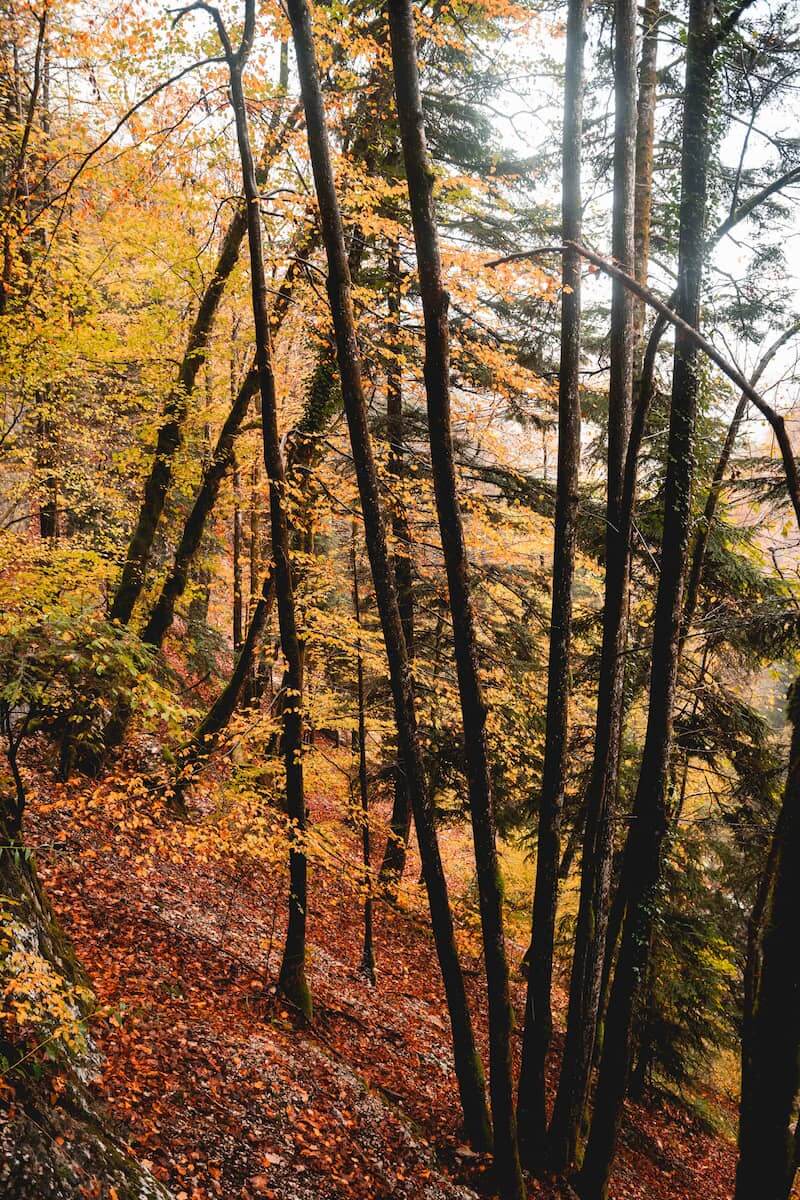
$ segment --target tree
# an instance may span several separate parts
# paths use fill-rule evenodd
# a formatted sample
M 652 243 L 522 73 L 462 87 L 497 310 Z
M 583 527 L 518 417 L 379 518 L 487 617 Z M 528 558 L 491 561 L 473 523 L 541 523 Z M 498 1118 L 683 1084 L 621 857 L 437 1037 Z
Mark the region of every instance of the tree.
M 800 989 L 800 976 L 796 951 L 795 926 L 798 907 L 798 856 L 800 852 L 800 806 L 798 802 L 798 763 L 800 759 L 800 735 L 798 731 L 797 694 L 796 685 L 789 697 L 790 744 L 788 768 L 783 802 L 761 883 L 761 891 L 754 916 L 754 937 L 750 949 L 751 978 L 742 1038 L 742 1083 L 739 1132 L 739 1154 L 735 1193 L 736 1200 L 749 1200 L 758 1196 L 770 1200 L 788 1200 L 797 1168 L 795 1129 L 791 1129 L 800 1082 L 800 1023 L 797 1000 Z
M 388 270 L 388 301 L 394 344 L 394 354 L 387 368 L 387 434 L 390 445 L 390 469 L 399 482 L 404 477 L 405 435 L 403 412 L 402 368 L 400 363 L 401 279 L 400 248 L 396 240 L 390 248 Z M 395 793 L 387 840 L 379 873 L 379 878 L 387 894 L 395 895 L 404 870 L 412 820 L 412 814 L 402 764 L 398 759 L 394 776 Z M 392 531 L 396 546 L 393 563 L 401 618 L 408 657 L 411 662 L 414 656 L 414 599 L 413 594 L 411 532 L 405 500 L 402 495 L 396 498 L 392 519 Z
M 596 1030 L 608 910 L 615 813 L 617 802 L 619 745 L 622 731 L 629 551 L 622 520 L 625 467 L 631 429 L 633 374 L 633 313 L 631 296 L 618 281 L 612 294 L 608 412 L 605 547 L 605 593 L 594 749 L 583 844 L 580 899 L 571 980 L 565 1051 L 553 1115 L 551 1137 L 553 1162 L 562 1169 L 574 1161 L 587 1096 Z M 634 229 L 636 117 L 636 7 L 627 0 L 616 4 L 615 59 L 614 198 L 612 221 L 612 255 L 618 263 L 634 267 Z
M 549 644 L 547 721 L 538 828 L 536 874 L 518 1108 L 521 1153 L 526 1166 L 537 1169 L 546 1160 L 547 1126 L 545 1067 L 552 1034 L 553 946 L 557 907 L 561 812 L 563 808 L 568 735 L 572 629 L 572 590 L 574 573 L 581 430 L 580 387 L 581 259 L 575 252 L 562 256 L 561 347 L 559 374 L 559 423 L 550 640 Z M 581 139 L 583 119 L 583 62 L 586 7 L 582 0 L 573 0 L 568 9 L 562 149 L 562 238 L 580 241 L 582 216 L 581 195 Z
M 302 761 L 303 687 L 303 659 L 296 617 L 290 553 L 290 531 L 286 501 L 286 474 L 278 431 L 275 380 L 273 371 L 267 282 L 264 267 L 258 181 L 250 141 L 242 76 L 255 36 L 255 0 L 246 0 L 244 32 L 238 49 L 234 51 L 218 10 L 205 4 L 193 5 L 207 11 L 214 21 L 230 73 L 231 92 L 242 171 L 249 250 L 258 383 L 260 393 L 264 460 L 269 481 L 271 534 L 276 597 L 283 655 L 286 663 L 283 714 L 283 753 L 285 765 L 287 814 L 292 825 L 292 839 L 289 858 L 289 919 L 279 980 L 280 988 L 307 1020 L 312 1016 L 311 995 L 305 975 L 307 896 L 307 863 L 303 842 L 307 820 Z
M 679 327 L 675 346 L 659 584 L 654 620 L 653 651 L 647 728 L 623 878 L 627 907 L 609 1005 L 591 1128 L 578 1185 L 583 1200 L 605 1197 L 630 1064 L 631 1034 L 637 992 L 646 971 L 664 838 L 667 831 L 667 786 L 684 575 L 686 569 L 693 467 L 693 439 L 699 382 L 696 342 Z M 714 29 L 712 8 L 702 0 L 692 0 L 689 17 L 682 157 L 678 294 L 678 314 L 689 327 L 698 326 L 704 245 L 709 128 L 713 61 L 723 29 Z
M 236 265 L 242 241 L 248 231 L 246 206 L 242 206 L 231 221 L 223 237 L 215 270 L 200 302 L 178 373 L 178 379 L 165 404 L 163 422 L 158 432 L 154 457 L 145 483 L 142 503 L 110 610 L 111 619 L 127 624 L 144 585 L 146 569 L 172 477 L 174 457 L 181 444 L 181 430 L 199 371 L 205 360 L 209 338 L 227 282 Z M 286 130 L 278 132 L 276 120 L 259 172 L 262 183 L 282 146 Z M 294 117 L 290 117 L 285 128 L 290 127 Z
M 356 648 L 357 699 L 358 723 L 355 739 L 358 758 L 358 785 L 364 873 L 364 933 L 361 969 L 367 980 L 374 986 L 376 981 L 373 930 L 373 912 L 371 866 L 371 851 L 368 772 L 367 767 L 364 670 L 360 633 Z M 353 604 L 357 626 L 361 627 L 361 605 L 358 582 L 358 567 L 354 526 L 352 548 Z
M 204 528 L 217 500 L 222 480 L 233 464 L 235 440 L 248 411 L 251 399 L 259 387 L 258 370 L 254 362 L 235 396 L 229 413 L 221 428 L 192 507 L 186 519 L 181 537 L 175 552 L 174 561 L 142 632 L 142 641 L 159 649 L 174 618 L 175 604 L 185 591 L 191 566 L 199 548 Z M 303 231 L 287 268 L 270 316 L 270 336 L 275 339 L 291 302 L 294 283 L 298 270 L 298 260 L 304 258 L 315 242 L 313 227 L 311 233 Z
M 307 132 L 328 265 L 328 293 L 333 317 L 343 398 L 359 489 L 368 554 L 389 663 L 398 737 L 412 804 L 430 907 L 434 936 L 448 1002 L 455 1062 L 467 1135 L 474 1147 L 486 1148 L 490 1137 L 482 1068 L 476 1047 L 455 940 L 447 888 L 429 805 L 417 733 L 415 705 L 394 579 L 389 559 L 363 391 L 344 236 L 332 168 L 309 10 L 305 0 L 291 0 L 289 7 L 306 116 Z
M 428 157 L 417 64 L 413 10 L 409 0 L 389 0 L 389 16 L 396 99 L 412 215 L 425 326 L 425 381 L 430 445 L 438 521 L 446 567 L 465 748 L 465 754 L 483 936 L 489 1012 L 490 1072 L 495 1166 L 499 1191 L 504 1200 L 522 1197 L 524 1190 L 519 1161 L 513 1094 L 511 1051 L 512 1014 L 504 938 L 502 904 L 503 887 L 497 855 L 495 823 L 486 734 L 486 708 L 478 671 L 478 654 L 466 545 L 456 483 L 450 415 L 449 372 L 448 298 L 444 289 L 433 197 L 434 173 Z
M 229 1052 L 252 1034 L 311 1095 L 311 1058 L 301 1052 L 321 1031 L 264 1024 L 309 940 L 307 980 L 318 987 L 340 1082 L 378 1061 L 380 1088 L 421 1118 L 436 1149 L 461 1101 L 464 1136 L 481 1152 L 493 1150 L 500 1188 L 519 1196 L 509 1047 L 521 1049 L 516 1118 L 523 1165 L 594 1200 L 616 1186 L 615 1140 L 643 1159 L 654 1193 L 669 1187 L 664 1160 L 691 1115 L 714 1107 L 719 1054 L 742 1038 L 739 1192 L 787 1196 L 797 1146 L 795 695 L 783 720 L 783 693 L 796 672 L 800 486 L 791 405 L 798 375 L 793 246 L 799 151 L 793 130 L 800 58 L 792 0 L 712 11 L 693 0 L 687 61 L 685 12 L 642 5 L 636 94 L 634 9 L 626 1 L 588 12 L 568 0 L 554 14 L 506 3 L 430 8 L 252 4 L 177 15 L 123 6 L 90 22 L 82 2 L 4 8 L 0 38 L 0 1088 L 13 1132 L 0 1138 L 0 1189 L 48 1194 L 47 1158 L 71 1154 L 98 1176 L 96 1190 L 147 1190 L 148 1176 L 119 1171 L 94 1104 L 79 1089 L 76 1048 L 95 1021 L 112 1065 L 101 1081 L 126 1138 L 182 1191 L 218 1160 L 196 1154 L 209 1100 L 233 1149 L 213 1183 L 226 1194 L 259 1189 L 261 1138 L 235 1146 L 257 1057 Z M 311 1190 L 338 1190 L 347 1100 L 314 1081 L 314 1121 L 303 1122 Z M 142 507 L 138 481 L 165 467 L 167 483 L 127 621 L 107 620 Z M 211 1065 L 220 1036 L 238 1078 L 212 1069 L 207 1089 L 182 1088 L 184 1117 L 169 1123 L 172 1088 L 157 1086 L 195 1042 Z M 178 384 L 233 218 L 251 253 L 232 264 L 198 347 L 190 394 Z M 530 933 L 524 1029 L 517 1043 L 503 942 Z M 94 1009 L 65 944 L 61 958 L 42 883 L 114 1008 Z M 573 970 L 566 1053 L 555 1036 L 556 983 Z M 393 1061 L 390 1048 L 421 1006 L 445 1021 L 418 1022 L 420 1044 Z M 719 1147 L 710 1132 L 684 1162 L 686 1191 Z M 358 1021 L 324 1005 L 360 976 Z M 457 1182 L 473 1183 L 493 1165 L 460 1149 Z M 201 922 L 173 929 L 176 906 L 150 903 L 162 885 Z M 354 1188 L 391 1190 L 366 1153 Z M 178 406 L 178 441 L 153 463 L 160 431 Z M 185 1011 L 204 1012 L 201 1035 L 184 1042 Z M 490 1110 L 477 1046 L 491 1054 Z M 273 153 L 266 187 L 252 152 Z M 128 1009 L 128 969 L 137 973 L 137 1010 Z M 75 777 L 74 766 L 104 766 L 96 781 Z M 399 876 L 421 850 L 422 879 Z M 265 1138 L 284 1126 L 261 1107 Z M 241 1007 L 224 1029 L 223 994 Z

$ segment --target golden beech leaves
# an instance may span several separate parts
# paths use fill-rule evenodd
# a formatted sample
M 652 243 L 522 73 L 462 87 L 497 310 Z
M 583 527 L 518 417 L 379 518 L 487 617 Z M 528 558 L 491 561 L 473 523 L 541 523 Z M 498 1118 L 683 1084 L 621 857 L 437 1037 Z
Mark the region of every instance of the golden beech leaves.
M 14 909 L 15 901 L 10 897 L 0 896 L 0 976 L 4 980 L 0 997 L 0 1021 L 11 1022 L 21 1036 L 28 1038 L 35 1044 L 36 1052 L 44 1050 L 48 1057 L 60 1054 L 81 1057 L 86 1049 L 87 1014 L 94 999 L 91 989 L 81 984 L 71 984 L 40 951 L 32 929 L 15 918 Z

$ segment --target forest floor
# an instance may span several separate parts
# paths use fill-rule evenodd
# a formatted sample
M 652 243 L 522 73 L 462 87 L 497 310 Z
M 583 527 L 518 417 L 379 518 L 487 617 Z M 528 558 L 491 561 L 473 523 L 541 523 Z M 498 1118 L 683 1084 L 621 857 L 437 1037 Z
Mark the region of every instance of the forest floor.
M 95 1086 L 135 1153 L 182 1200 L 390 1200 L 459 1200 L 492 1193 L 487 1165 L 463 1146 L 443 996 L 413 853 L 400 906 L 379 903 L 376 910 L 377 987 L 370 987 L 358 970 L 361 952 L 361 906 L 357 886 L 335 865 L 314 864 L 311 880 L 309 977 L 316 1007 L 313 1025 L 303 1028 L 275 991 L 281 946 L 286 883 L 284 865 L 248 859 L 241 853 L 205 858 L 174 848 L 182 839 L 165 821 L 155 849 L 149 823 L 121 818 L 109 798 L 120 794 L 120 771 L 113 783 L 34 786 L 27 832 L 51 899 L 91 978 L 98 1000 L 115 1014 L 98 1020 L 92 1034 L 103 1056 L 102 1073 Z M 678 1105 L 661 1100 L 647 1108 L 629 1105 L 611 1192 L 615 1200 L 672 1200 L 681 1196 L 718 1200 L 731 1196 L 736 1147 Z M 311 795 L 312 820 L 355 851 L 356 835 L 342 820 L 340 797 L 327 794 Z M 485 1052 L 482 970 L 474 929 L 464 929 L 464 960 L 472 1004 Z M 454 878 L 454 895 L 470 874 L 463 840 L 449 843 L 445 830 L 445 861 Z M 525 984 L 517 975 L 513 986 L 519 1021 L 514 1051 L 518 1055 Z M 556 1187 L 532 1182 L 531 1197 L 561 1197 Z M 511 946 L 518 964 L 525 945 Z

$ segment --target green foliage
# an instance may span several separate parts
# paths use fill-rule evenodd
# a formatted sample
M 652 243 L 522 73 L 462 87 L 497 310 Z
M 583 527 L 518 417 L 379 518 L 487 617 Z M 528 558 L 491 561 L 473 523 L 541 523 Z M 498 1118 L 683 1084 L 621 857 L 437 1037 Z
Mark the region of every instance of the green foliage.
M 153 654 L 130 629 L 108 621 L 88 599 L 85 588 L 104 571 L 99 557 L 82 551 L 33 549 L 20 542 L 17 547 L 24 561 L 24 569 L 17 569 L 0 624 L 0 707 L 10 748 L 23 737 L 41 731 L 59 739 L 69 760 L 79 751 L 93 752 L 99 750 L 107 723 L 119 706 L 136 704 L 137 714 L 147 723 L 166 722 L 169 727 L 179 725 L 186 715 L 171 691 L 153 670 Z M 9 556 L 13 549 L 6 541 L 1 549 Z
M 681 833 L 675 840 L 664 878 L 656 920 L 650 982 L 639 1024 L 639 1060 L 636 1072 L 680 1088 L 699 1079 L 718 1050 L 734 1045 L 738 1030 L 738 991 L 741 965 L 735 946 L 740 944 L 741 915 L 734 897 L 721 886 L 726 882 L 722 864 L 697 826 Z
M 6 896 L 0 896 L 0 1021 L 7 1032 L 10 1026 L 32 1047 L 25 1054 L 37 1055 L 41 1052 L 48 1059 L 83 1057 L 87 1047 L 87 1015 L 95 1000 L 90 989 L 83 984 L 70 981 L 39 950 L 34 932 L 21 921 L 15 912 L 15 900 Z M 28 1062 L 32 1065 L 38 1060 L 29 1057 Z

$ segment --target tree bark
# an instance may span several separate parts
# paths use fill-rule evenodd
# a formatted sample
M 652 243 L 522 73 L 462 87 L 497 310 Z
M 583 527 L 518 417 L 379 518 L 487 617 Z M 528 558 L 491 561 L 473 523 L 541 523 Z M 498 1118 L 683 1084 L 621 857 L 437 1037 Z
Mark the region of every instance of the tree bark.
M 639 71 L 635 163 L 634 244 L 634 275 L 640 283 L 647 285 L 649 270 L 653 172 L 654 166 L 654 135 L 658 77 L 657 70 L 658 39 L 660 16 L 660 0 L 645 0 L 643 15 L 643 32 Z M 633 334 L 636 363 L 635 376 L 640 375 L 646 305 L 639 298 L 633 301 Z
M 160 648 L 167 633 L 173 622 L 176 604 L 186 588 L 190 569 L 200 544 L 206 521 L 216 502 L 224 476 L 233 464 L 235 439 L 249 407 L 252 397 L 259 385 L 257 372 L 251 368 L 242 384 L 220 432 L 211 458 L 204 471 L 200 487 L 186 522 L 168 575 L 141 635 L 144 643 Z
M 56 474 L 58 441 L 52 418 L 49 388 L 44 388 L 36 394 L 40 411 L 37 419 L 36 442 L 36 465 L 39 476 L 39 486 L 42 494 L 39 505 L 39 532 L 42 540 L 54 542 L 58 540 L 59 524 L 58 483 Z
M 571 979 L 566 1039 L 551 1129 L 551 1159 L 560 1170 L 575 1161 L 588 1092 L 595 1037 L 608 907 L 618 775 L 618 764 L 623 715 L 624 653 L 627 631 L 627 594 L 629 575 L 629 542 L 622 529 L 625 465 L 631 426 L 633 374 L 633 300 L 625 287 L 615 279 L 611 310 L 604 613 L 595 733 L 595 750 L 587 800 L 587 819 L 584 833 L 580 897 Z M 612 257 L 620 264 L 634 265 L 635 152 L 637 119 L 636 54 L 636 6 L 634 0 L 617 0 L 615 7 L 615 95 L 614 200 L 612 216 Z
M 545 1163 L 547 1147 L 546 1064 L 552 1036 L 552 989 L 554 936 L 558 894 L 561 819 L 563 806 L 571 681 L 572 589 L 574 570 L 580 458 L 581 426 L 580 390 L 581 260 L 575 252 L 562 257 L 561 349 L 559 375 L 559 423 L 552 591 L 544 763 L 539 809 L 536 868 L 522 1058 L 518 1092 L 518 1121 L 521 1158 L 525 1166 L 536 1171 Z M 562 238 L 579 240 L 582 225 L 581 166 L 586 0 L 570 0 L 567 19 L 564 114 L 562 145 Z
M 396 98 L 416 249 L 425 331 L 424 375 L 435 499 L 446 570 L 465 748 L 465 760 L 475 857 L 488 998 L 491 1103 L 494 1132 L 495 1183 L 503 1200 L 522 1200 L 525 1191 L 519 1160 L 513 1089 L 511 1041 L 513 1022 L 503 924 L 503 885 L 498 857 L 486 727 L 487 711 L 478 669 L 478 649 L 467 552 L 455 472 L 450 414 L 448 297 L 443 285 L 438 232 L 433 203 L 434 172 L 427 149 L 419 79 L 412 0 L 389 0 L 388 7 Z
M 243 542 L 243 524 L 241 502 L 241 476 L 234 449 L 234 455 L 232 464 L 233 472 L 232 476 L 234 499 L 232 551 L 233 581 L 232 634 L 234 658 L 238 657 L 243 643 L 243 581 L 242 564 Z
M 405 477 L 402 372 L 399 356 L 401 347 L 401 286 L 399 243 L 396 238 L 390 248 L 388 270 L 388 299 L 392 356 L 387 369 L 387 434 L 389 442 L 389 470 L 397 482 L 398 494 L 394 500 L 392 514 L 392 532 L 396 547 L 393 562 L 398 595 L 398 602 L 409 662 L 414 659 L 414 621 L 410 522 L 402 490 L 402 482 Z M 387 840 L 378 878 L 385 895 L 395 900 L 405 867 L 412 820 L 411 807 L 403 768 L 398 756 L 394 774 L 394 799 Z
M 172 463 L 182 441 L 182 426 L 200 367 L 204 361 L 212 326 L 227 282 L 238 260 L 239 250 L 246 231 L 246 219 L 243 211 L 238 211 L 226 231 L 212 278 L 205 291 L 189 337 L 186 350 L 179 370 L 177 383 L 168 396 L 164 412 L 164 420 L 158 432 L 154 457 L 145 483 L 142 503 L 128 549 L 120 580 L 110 610 L 110 618 L 128 625 L 134 608 L 143 587 L 146 569 L 172 477 Z
M 263 588 L 266 577 L 262 577 L 264 542 L 263 533 L 263 518 L 261 489 L 262 459 L 257 456 L 252 460 L 249 485 L 250 497 L 248 528 L 248 566 L 249 570 L 248 621 L 254 616 L 259 605 L 260 587 Z M 261 699 L 260 656 L 262 649 L 260 640 L 253 645 L 253 654 L 250 659 L 243 697 L 244 704 L 252 704 Z M 260 395 L 256 395 L 256 408 L 259 421 L 261 417 L 261 406 Z
M 643 34 L 639 70 L 636 136 L 634 218 L 634 276 L 640 284 L 647 287 L 649 271 L 655 117 L 657 93 L 657 65 L 660 0 L 647 0 L 643 13 Z M 654 391 L 657 352 L 666 323 L 657 318 L 652 336 L 645 343 L 644 336 L 646 301 L 635 295 L 633 303 L 634 392 L 636 399 L 626 453 L 619 532 L 619 538 L 627 546 L 629 559 L 636 494 L 638 459 L 647 418 Z M 592 1058 L 592 1070 L 599 1060 L 611 972 L 624 911 L 624 897 L 619 885 L 609 907 L 597 1008 L 595 1042 Z
M 239 458 L 234 445 L 232 460 L 233 519 L 232 524 L 232 563 L 233 585 L 232 608 L 232 636 L 234 659 L 240 654 L 243 641 L 244 617 L 243 572 L 243 531 L 242 484 Z M 229 366 L 229 388 L 231 407 L 234 404 L 238 393 L 235 342 L 238 329 L 238 320 L 233 320 L 231 332 L 231 342 Z
M 310 16 L 307 0 L 288 0 L 288 11 L 292 26 L 306 117 L 307 132 L 328 265 L 328 292 L 334 324 L 343 397 L 361 501 L 367 548 L 390 670 L 391 685 L 401 754 L 409 787 L 431 911 L 432 924 L 451 1022 L 455 1063 L 467 1136 L 475 1148 L 486 1149 L 491 1139 L 481 1063 L 474 1038 L 463 977 L 457 951 L 445 876 L 433 822 L 417 731 L 414 694 L 382 513 L 362 380 L 345 241 L 331 161 Z
M 185 793 L 203 762 L 213 750 L 218 738 L 229 722 L 253 673 L 253 667 L 274 602 L 274 568 L 270 563 L 259 594 L 251 600 L 249 621 L 246 634 L 229 680 L 197 728 L 181 756 L 179 772 L 173 788 L 177 807 L 182 808 Z M 301 489 L 307 486 L 311 470 L 319 453 L 319 439 L 332 415 L 338 408 L 338 382 L 329 347 L 321 352 L 311 380 L 303 414 L 293 434 L 287 438 L 287 474 L 298 477 L 298 485 Z
M 788 1200 L 797 1168 L 795 1131 L 791 1128 L 800 1082 L 800 958 L 797 953 L 797 916 L 800 906 L 800 681 L 794 682 L 788 711 L 792 731 L 787 778 L 783 801 L 754 914 L 748 958 L 748 984 L 742 1044 L 742 1082 L 735 1200 Z
M 648 723 L 625 863 L 623 883 L 627 904 L 609 1005 L 591 1129 L 584 1161 L 577 1183 L 582 1200 L 605 1198 L 630 1068 L 632 1024 L 641 981 L 645 977 L 667 819 L 667 783 L 672 734 L 674 689 L 678 664 L 681 606 L 687 558 L 693 464 L 693 443 L 698 389 L 697 344 L 679 326 L 676 333 L 659 584 L 655 609 Z M 698 326 L 703 265 L 711 88 L 715 42 L 712 37 L 713 3 L 709 0 L 690 0 L 682 153 L 678 282 L 678 313 L 689 326 Z
M 282 653 L 285 660 L 285 702 L 282 709 L 282 745 L 285 764 L 287 813 L 290 825 L 288 925 L 278 983 L 281 991 L 307 1020 L 312 1016 L 311 995 L 305 973 L 307 897 L 307 862 L 304 842 L 307 822 L 302 756 L 303 657 L 297 628 L 290 556 L 290 533 L 286 497 L 286 473 L 279 439 L 266 275 L 264 270 L 259 188 L 250 142 L 242 76 L 255 33 L 255 0 L 246 0 L 244 32 L 239 50 L 233 52 L 218 13 L 213 12 L 228 64 L 246 207 L 258 383 L 260 395 L 264 462 L 269 481 L 271 546 Z
M 351 557 L 353 585 L 353 606 L 359 633 L 356 649 L 357 689 L 357 732 L 358 776 L 361 826 L 364 899 L 364 917 L 362 957 L 360 969 L 372 986 L 376 983 L 373 929 L 373 904 L 372 900 L 370 827 L 369 820 L 369 795 L 366 750 L 366 731 L 363 659 L 360 630 L 362 622 L 359 589 L 355 526 L 354 522 Z

